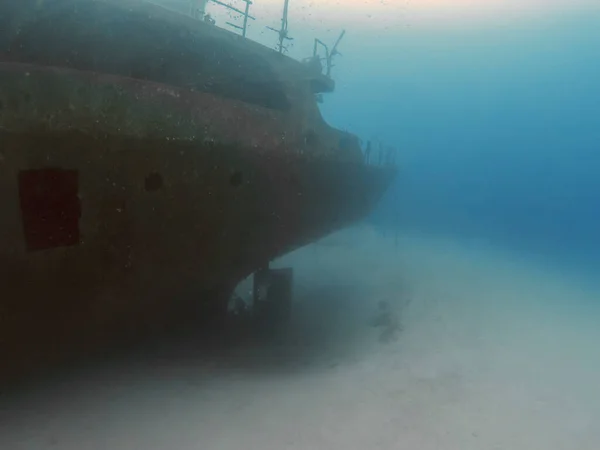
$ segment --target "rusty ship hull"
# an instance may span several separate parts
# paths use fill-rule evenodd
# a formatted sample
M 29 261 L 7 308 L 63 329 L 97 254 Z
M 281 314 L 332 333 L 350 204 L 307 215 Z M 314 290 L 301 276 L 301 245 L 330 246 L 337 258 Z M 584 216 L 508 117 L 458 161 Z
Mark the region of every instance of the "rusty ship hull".
M 91 60 L 82 54 L 69 58 L 73 51 L 43 38 L 51 17 L 61 17 L 63 27 L 81 20 L 86 13 L 84 6 L 72 7 L 72 2 L 58 1 L 59 9 L 43 11 L 16 35 L 3 41 L 5 48 L 0 65 L 0 201 L 4 209 L 0 225 L 0 274 L 2 287 L 0 325 L 1 378 L 18 377 L 50 363 L 133 336 L 148 335 L 219 313 L 237 283 L 272 259 L 365 217 L 395 177 L 395 168 L 365 166 L 356 137 L 329 127 L 321 118 L 313 94 L 328 83 L 310 76 L 286 77 L 278 56 L 266 50 L 264 58 L 282 86 L 278 94 L 252 98 L 270 79 L 252 80 L 251 91 L 232 94 L 190 87 L 185 71 L 157 72 L 148 65 L 142 73 L 125 59 L 103 58 L 99 50 Z M 130 18 L 154 17 L 157 30 L 170 24 L 192 27 L 191 22 L 143 2 L 89 1 L 87 15 L 129 12 L 128 33 L 138 22 Z M 222 40 L 220 50 L 244 45 L 217 30 L 185 31 L 196 40 L 208 35 Z M 186 68 L 194 67 L 193 53 L 187 57 Z M 106 32 L 108 46 L 115 35 Z

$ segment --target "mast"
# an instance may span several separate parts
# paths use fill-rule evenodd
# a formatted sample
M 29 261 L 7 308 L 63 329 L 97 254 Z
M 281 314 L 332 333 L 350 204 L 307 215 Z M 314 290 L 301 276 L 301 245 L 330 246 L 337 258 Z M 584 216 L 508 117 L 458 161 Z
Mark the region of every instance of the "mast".
M 282 53 L 283 51 L 283 42 L 288 36 L 288 16 L 289 4 L 289 0 L 284 0 L 284 7 L 281 22 L 281 29 L 279 33 L 279 52 Z
M 278 30 L 272 27 L 266 27 L 278 33 L 279 37 L 278 49 L 279 53 L 283 53 L 286 48 L 283 44 L 285 40 L 293 40 L 288 35 L 288 20 L 289 0 L 284 0 L 284 5 L 281 22 L 281 28 Z

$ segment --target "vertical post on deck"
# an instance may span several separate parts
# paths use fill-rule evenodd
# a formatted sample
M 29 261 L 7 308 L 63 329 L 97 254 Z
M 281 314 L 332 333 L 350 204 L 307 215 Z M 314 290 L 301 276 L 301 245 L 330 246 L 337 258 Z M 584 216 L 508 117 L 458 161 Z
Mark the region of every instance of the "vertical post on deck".
M 246 39 L 247 25 L 249 15 L 249 11 L 250 5 L 253 3 L 249 0 L 245 0 L 246 2 L 246 6 L 244 16 L 243 28 L 242 32 L 242 36 Z

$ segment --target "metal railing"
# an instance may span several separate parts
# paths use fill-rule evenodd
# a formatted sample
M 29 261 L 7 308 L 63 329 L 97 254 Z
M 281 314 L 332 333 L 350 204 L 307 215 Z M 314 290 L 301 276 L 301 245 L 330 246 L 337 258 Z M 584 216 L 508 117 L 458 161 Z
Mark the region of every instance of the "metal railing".
M 333 57 L 338 55 L 342 56 L 340 52 L 336 48 L 344 36 L 346 31 L 344 29 L 332 48 L 330 53 L 328 46 L 324 42 L 317 38 L 315 38 L 313 50 L 313 58 L 325 59 L 326 65 L 326 76 L 330 76 L 332 67 L 334 67 L 333 62 Z M 318 46 L 321 45 L 325 50 L 325 58 L 319 58 L 318 53 Z
M 242 25 L 231 22 L 226 22 L 227 25 L 241 31 L 242 38 L 247 38 L 248 21 L 257 19 L 250 14 L 250 8 L 253 4 L 253 0 L 242 0 L 245 4 L 245 8 L 241 9 L 234 6 L 221 0 L 190 0 L 190 13 L 194 18 L 216 25 L 210 14 L 205 14 L 204 8 L 207 3 L 211 2 L 223 7 L 230 11 L 238 14 L 243 18 Z M 334 67 L 333 58 L 342 54 L 336 49 L 347 31 L 343 30 L 331 49 L 320 39 L 315 38 L 312 58 L 308 58 L 313 64 L 320 64 L 323 60 L 325 63 L 325 75 L 330 78 L 332 68 Z M 289 36 L 288 25 L 288 20 L 289 0 L 283 0 L 283 8 L 281 20 L 281 26 L 279 29 L 267 26 L 266 28 L 270 29 L 278 34 L 278 44 L 277 48 L 280 54 L 288 50 L 285 41 L 291 41 L 294 39 Z M 323 48 L 326 56 L 322 57 L 319 54 L 319 47 Z M 203 4 L 201 8 L 195 7 L 199 2 Z
M 366 144 L 366 146 L 363 151 L 364 162 L 368 165 L 374 165 L 384 167 L 396 167 L 397 151 L 396 147 L 392 146 L 387 146 L 383 143 L 379 141 L 377 142 L 373 142 L 369 140 Z M 374 159 L 370 159 L 372 155 Z M 362 141 L 361 146 L 362 148 Z
M 229 4 L 223 2 L 219 0 L 208 0 L 214 3 L 224 7 L 231 11 L 235 12 L 243 16 L 243 25 L 241 26 L 235 24 L 231 22 L 226 22 L 226 24 L 234 28 L 241 30 L 242 35 L 245 39 L 247 31 L 248 20 L 255 20 L 255 18 L 249 14 L 250 6 L 254 3 L 250 0 L 242 0 L 245 4 L 245 9 L 241 10 Z
M 246 5 L 244 10 L 239 9 L 229 4 L 219 0 L 206 0 L 224 7 L 229 10 L 239 14 L 243 17 L 243 25 L 241 26 L 231 22 L 226 22 L 226 24 L 241 31 L 243 37 L 246 38 L 248 19 L 255 20 L 255 18 L 249 14 L 250 7 L 253 3 L 252 0 L 242 0 Z M 294 40 L 288 34 L 288 16 L 289 0 L 284 0 L 284 5 L 281 22 L 281 28 L 277 29 L 272 27 L 266 27 L 269 29 L 278 33 L 279 39 L 278 49 L 281 54 L 288 49 L 284 44 L 285 41 Z M 209 15 L 208 21 L 212 20 Z M 204 16 L 206 21 L 206 16 Z

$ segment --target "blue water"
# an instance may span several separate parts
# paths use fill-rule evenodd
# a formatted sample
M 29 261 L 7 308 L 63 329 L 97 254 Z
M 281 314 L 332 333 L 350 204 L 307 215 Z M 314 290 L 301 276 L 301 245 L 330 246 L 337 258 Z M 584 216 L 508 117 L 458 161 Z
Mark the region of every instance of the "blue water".
M 287 256 L 277 263 L 295 268 L 293 321 L 282 337 L 270 342 L 243 339 L 223 352 L 204 352 L 196 339 L 184 347 L 168 343 L 114 367 L 92 368 L 78 379 L 58 380 L 27 395 L 21 403 L 0 409 L 0 449 L 104 449 L 108 448 L 181 449 L 398 449 L 599 449 L 598 413 L 600 409 L 599 289 L 575 284 L 560 271 L 567 267 L 595 277 L 600 257 L 600 13 L 583 14 L 563 14 L 481 27 L 410 27 L 410 22 L 380 30 L 376 23 L 348 29 L 334 72 L 338 90 L 322 104 L 323 117 L 331 124 L 399 148 L 400 176 L 368 220 L 386 235 L 382 237 L 369 226 L 346 231 Z M 402 326 L 399 339 L 382 346 L 371 324 L 381 300 L 394 306 Z M 316 31 L 299 29 L 302 22 L 292 17 L 294 38 L 311 44 Z M 561 270 L 538 271 L 522 254 Z M 399 246 L 392 245 L 389 230 L 400 230 Z
M 327 119 L 357 131 L 366 139 L 376 138 L 399 147 L 402 173 L 371 219 L 380 225 L 485 239 L 546 258 L 581 265 L 592 272 L 600 260 L 600 106 L 600 14 L 591 11 L 587 14 L 570 14 L 483 29 L 460 28 L 435 30 L 410 29 L 390 32 L 380 52 L 368 51 L 357 43 L 346 43 L 346 52 L 356 58 L 355 52 L 365 59 L 355 66 L 347 60 L 339 64 L 347 71 L 340 74 L 338 91 L 322 108 Z M 358 101 L 364 106 L 359 110 L 350 106 Z

